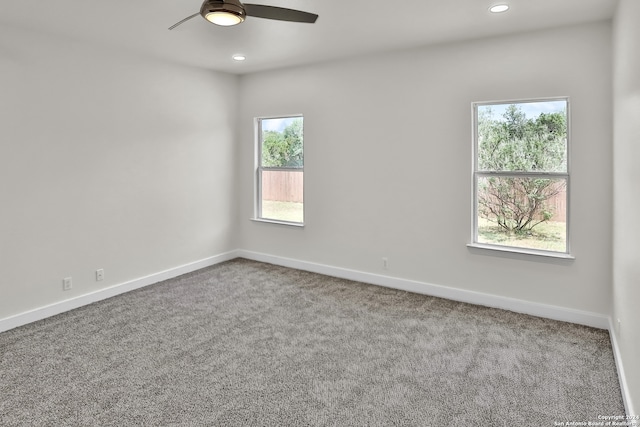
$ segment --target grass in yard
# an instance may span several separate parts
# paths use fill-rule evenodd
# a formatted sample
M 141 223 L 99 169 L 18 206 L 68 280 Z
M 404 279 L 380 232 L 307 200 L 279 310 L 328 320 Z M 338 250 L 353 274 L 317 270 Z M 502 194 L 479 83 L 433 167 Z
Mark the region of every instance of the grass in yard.
M 303 203 L 263 200 L 262 203 L 262 218 L 301 223 L 304 221 L 303 208 Z
M 533 228 L 533 230 L 526 234 L 520 235 L 508 233 L 494 223 L 482 218 L 478 218 L 478 242 L 483 243 L 534 249 L 562 252 L 566 252 L 566 223 L 562 222 L 549 222 L 542 223 Z

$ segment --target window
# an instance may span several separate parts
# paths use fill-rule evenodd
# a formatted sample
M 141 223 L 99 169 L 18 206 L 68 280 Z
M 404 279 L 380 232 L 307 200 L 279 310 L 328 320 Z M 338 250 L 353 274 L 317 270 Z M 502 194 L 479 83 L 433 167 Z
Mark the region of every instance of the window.
M 473 103 L 474 125 L 474 157 L 473 246 L 540 254 L 567 256 L 569 252 L 568 227 L 568 201 L 569 179 L 568 156 L 569 103 L 567 98 L 510 102 Z
M 257 127 L 256 214 L 256 219 L 295 225 L 300 225 L 304 224 L 303 177 L 304 172 L 303 135 L 303 116 L 298 116 L 257 118 Z

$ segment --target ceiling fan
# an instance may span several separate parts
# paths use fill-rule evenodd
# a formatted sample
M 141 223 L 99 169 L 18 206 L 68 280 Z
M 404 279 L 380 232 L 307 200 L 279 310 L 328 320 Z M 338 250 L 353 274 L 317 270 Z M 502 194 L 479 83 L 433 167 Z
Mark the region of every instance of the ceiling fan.
M 230 26 L 239 24 L 243 22 L 247 16 L 276 20 L 306 23 L 313 23 L 317 20 L 318 15 L 302 11 L 272 6 L 253 4 L 244 4 L 237 0 L 204 0 L 199 12 L 192 15 L 184 19 L 169 27 L 170 31 L 185 22 L 199 15 L 212 23 L 223 26 Z

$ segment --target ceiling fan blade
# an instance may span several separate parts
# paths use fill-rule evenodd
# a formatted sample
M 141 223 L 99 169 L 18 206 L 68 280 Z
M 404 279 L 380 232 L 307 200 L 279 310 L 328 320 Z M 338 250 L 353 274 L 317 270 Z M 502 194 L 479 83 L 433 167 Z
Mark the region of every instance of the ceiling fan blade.
M 306 23 L 315 23 L 318 17 L 318 15 L 302 11 L 271 6 L 243 3 L 247 16 L 251 16 L 268 19 Z
M 183 23 L 195 17 L 200 15 L 200 13 L 198 12 L 180 21 L 168 28 L 170 30 L 172 30 Z

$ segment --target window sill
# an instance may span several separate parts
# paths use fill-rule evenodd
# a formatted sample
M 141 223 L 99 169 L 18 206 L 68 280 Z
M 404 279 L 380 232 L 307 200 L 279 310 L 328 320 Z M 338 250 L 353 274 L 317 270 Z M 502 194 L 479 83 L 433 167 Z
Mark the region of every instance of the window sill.
M 511 253 L 529 255 L 570 260 L 574 260 L 575 257 L 567 253 L 554 252 L 550 251 L 503 246 L 479 243 L 471 243 L 466 245 L 468 247 L 476 249 L 495 251 Z
M 251 221 L 264 223 L 268 223 L 296 227 L 302 228 L 306 225 L 304 223 L 292 222 L 271 219 L 257 218 L 250 218 Z

